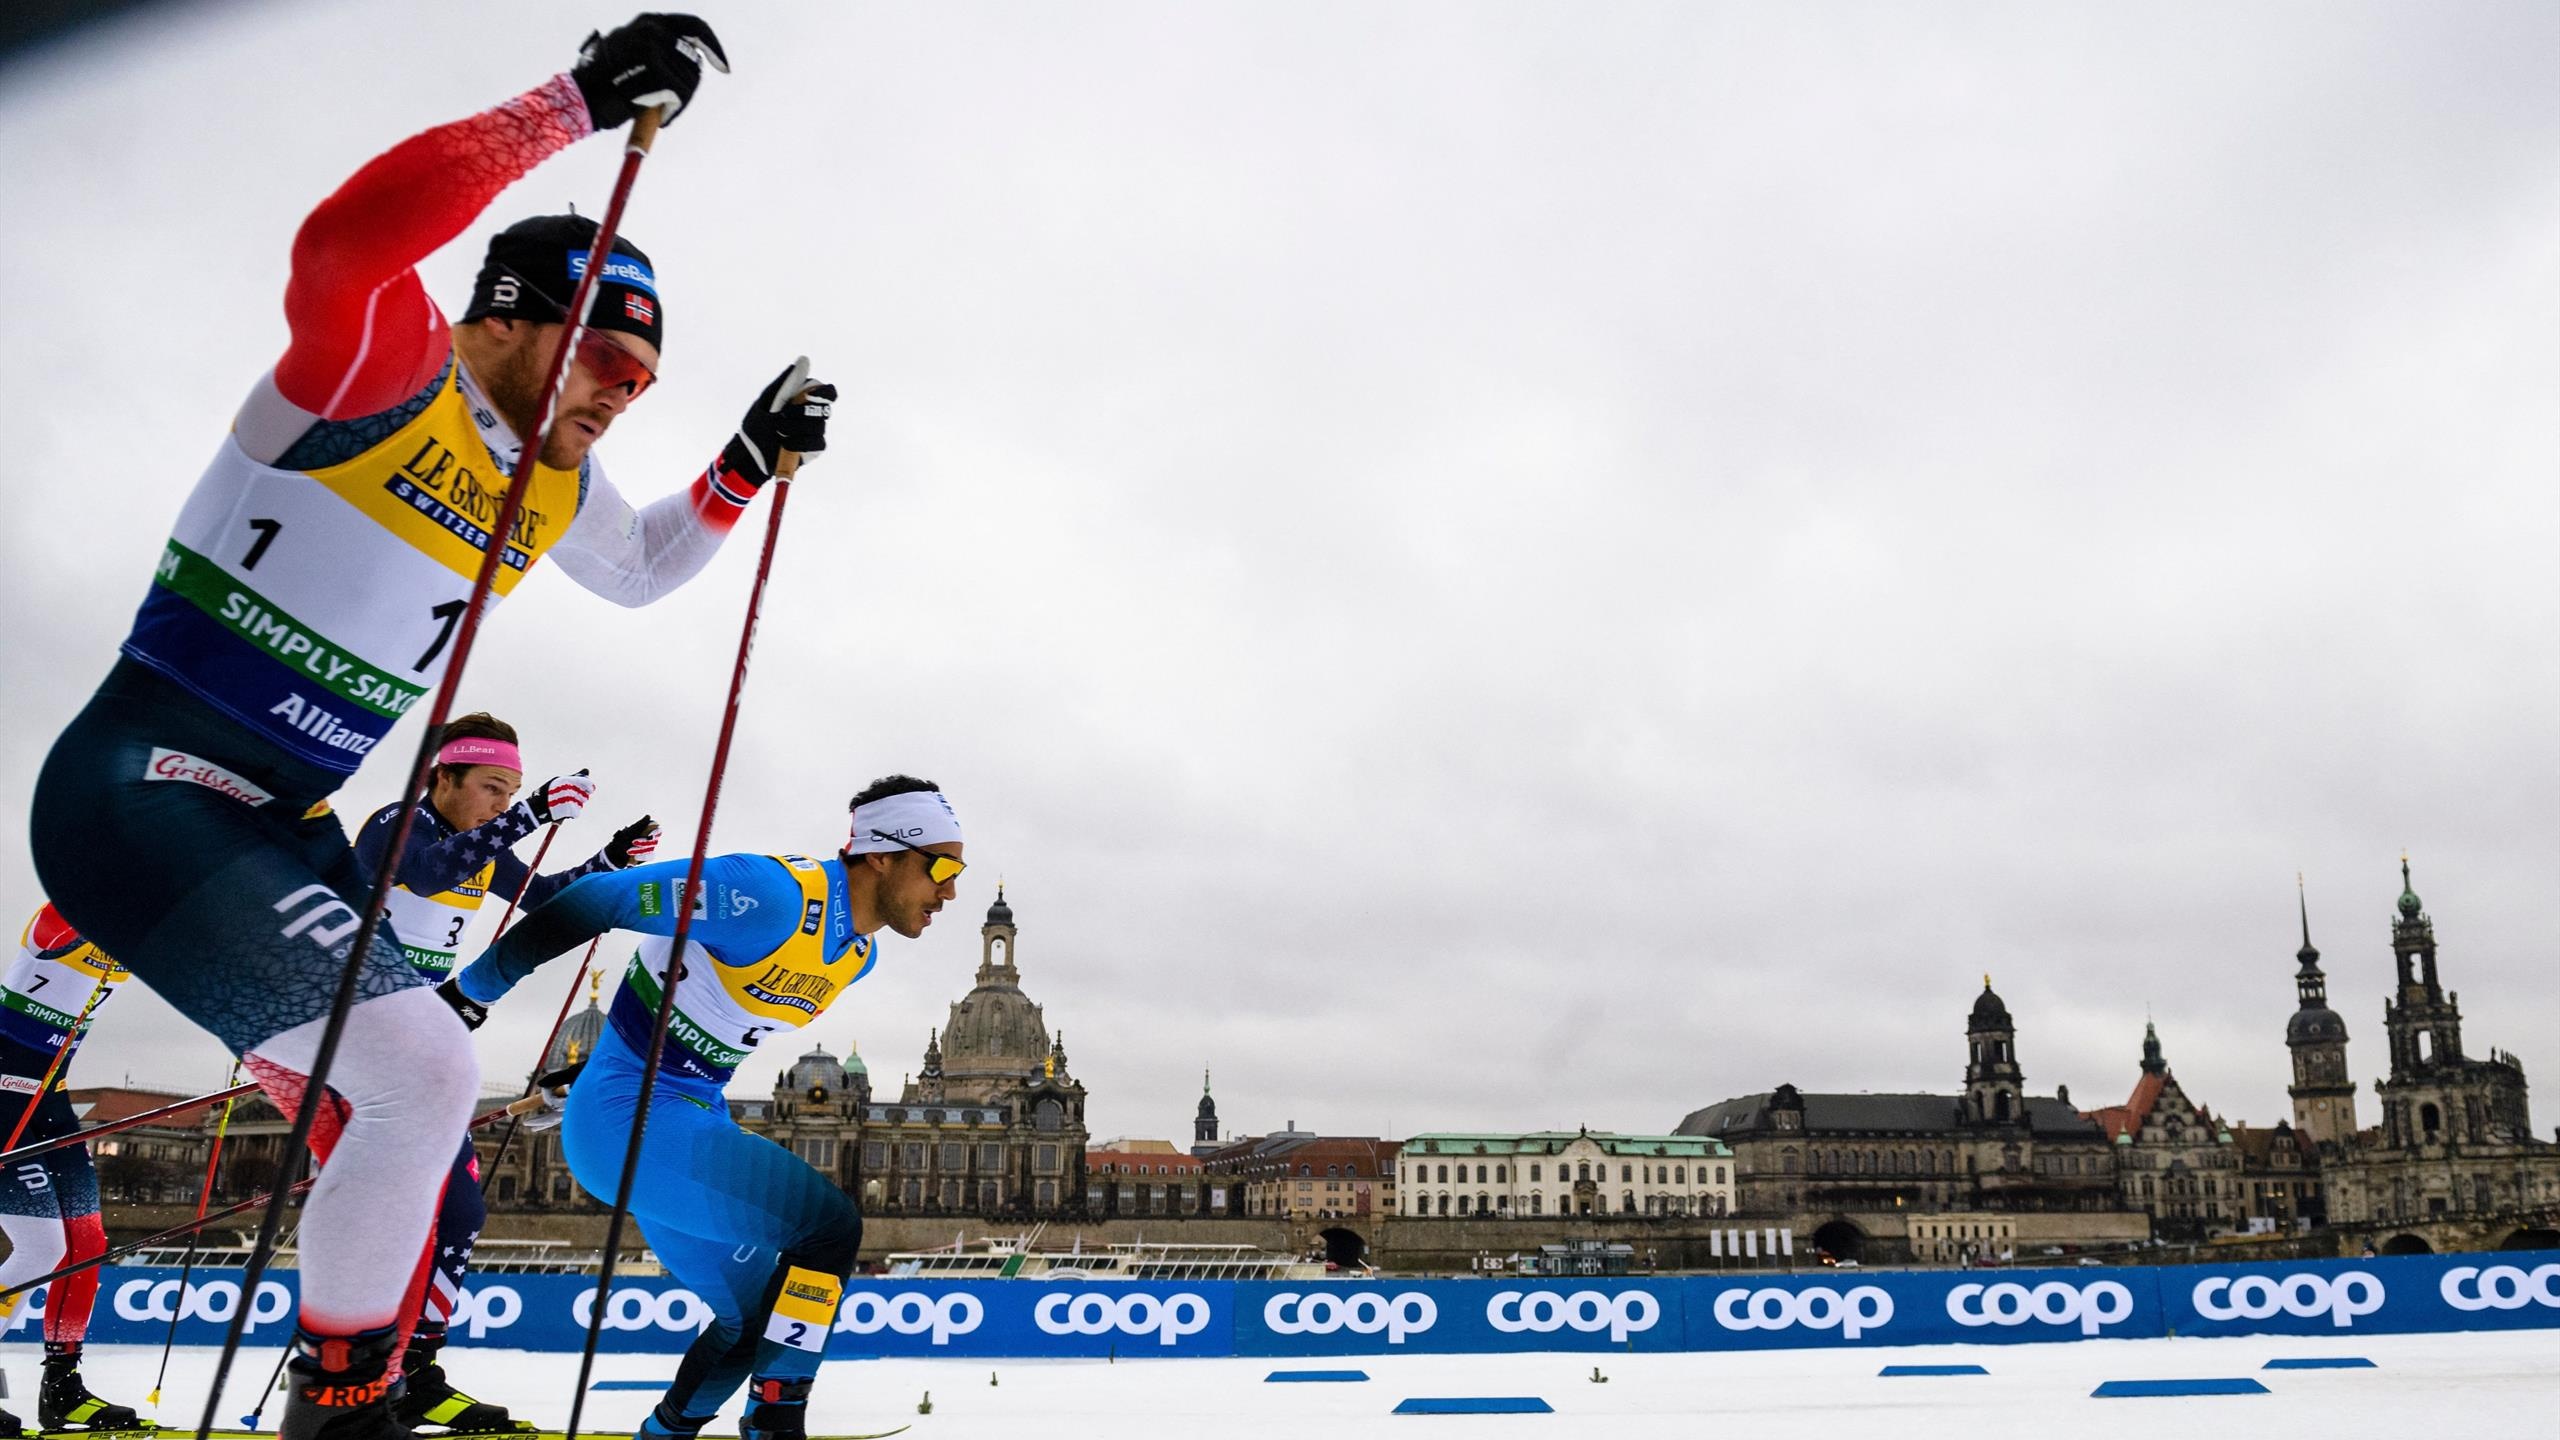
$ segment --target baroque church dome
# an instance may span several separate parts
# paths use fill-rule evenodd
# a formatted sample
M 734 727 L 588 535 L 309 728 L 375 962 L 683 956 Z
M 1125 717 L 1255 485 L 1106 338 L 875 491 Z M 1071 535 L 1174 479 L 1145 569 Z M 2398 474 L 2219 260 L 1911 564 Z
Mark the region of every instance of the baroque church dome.
M 1001 885 L 983 928 L 985 950 L 973 990 L 953 1005 L 940 1037 L 943 1072 L 953 1079 L 1002 1076 L 1016 1079 L 1039 1067 L 1053 1047 L 1042 1009 L 1021 991 L 1014 949 L 1014 919 Z

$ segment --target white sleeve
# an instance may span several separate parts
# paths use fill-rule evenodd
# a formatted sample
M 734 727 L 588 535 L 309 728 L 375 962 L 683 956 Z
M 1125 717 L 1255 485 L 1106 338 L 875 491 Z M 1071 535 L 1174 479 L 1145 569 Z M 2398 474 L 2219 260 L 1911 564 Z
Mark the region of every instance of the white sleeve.
M 609 481 L 600 462 L 590 455 L 585 498 L 566 533 L 550 552 L 565 573 L 590 592 L 627 608 L 645 606 L 680 587 L 704 567 L 725 538 L 725 530 L 707 523 L 694 501 L 699 482 L 636 510 Z

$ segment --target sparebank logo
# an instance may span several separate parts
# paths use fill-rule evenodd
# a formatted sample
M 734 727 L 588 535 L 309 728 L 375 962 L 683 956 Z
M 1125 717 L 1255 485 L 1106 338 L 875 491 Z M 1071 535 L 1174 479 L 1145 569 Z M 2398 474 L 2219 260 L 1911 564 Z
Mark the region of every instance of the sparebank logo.
M 1624 1342 L 1630 1335 L 1651 1330 L 1660 1318 L 1660 1304 L 1650 1293 L 1634 1290 L 1614 1292 L 1580 1290 L 1572 1292 L 1507 1290 L 1496 1293 L 1486 1304 L 1486 1320 L 1495 1330 L 1506 1333 L 1551 1333 L 1567 1327 L 1586 1334 L 1607 1331 L 1613 1342 Z
M 875 1334 L 885 1329 L 904 1335 L 931 1335 L 931 1345 L 946 1345 L 954 1337 L 976 1331 L 984 1320 L 984 1307 L 977 1297 L 963 1292 L 929 1293 L 911 1290 L 890 1292 L 852 1290 L 844 1297 L 833 1329 L 839 1333 Z
M 2097 1336 L 2104 1326 L 2130 1318 L 2134 1307 L 2133 1294 L 2124 1284 L 2109 1280 L 2082 1286 L 2054 1280 L 2030 1287 L 2010 1281 L 1993 1284 L 1966 1283 L 1948 1292 L 1945 1311 L 1954 1322 L 1967 1327 L 2018 1326 L 2032 1321 L 2055 1326 L 2077 1324 L 2084 1336 Z
M 2474 1313 L 2489 1310 L 2512 1311 L 2531 1305 L 2560 1309 L 2560 1264 L 2545 1264 L 2528 1271 L 2514 1265 L 2495 1265 L 2484 1268 L 2466 1265 L 2448 1269 L 2440 1280 L 2440 1294 L 2445 1302 L 2457 1310 Z
M 1865 1332 L 1889 1324 L 1895 1311 L 1891 1296 L 1879 1286 L 1860 1285 L 1843 1292 L 1823 1285 L 1794 1290 L 1775 1287 L 1725 1290 L 1713 1302 L 1712 1310 L 1719 1324 L 1728 1330 L 1839 1329 L 1845 1339 L 1855 1340 Z
M 1111 1295 L 1087 1291 L 1073 1295 L 1052 1294 L 1037 1302 L 1033 1317 L 1041 1330 L 1051 1335 L 1102 1335 L 1116 1333 L 1139 1338 L 1154 1337 L 1160 1345 L 1171 1347 L 1183 1336 L 1199 1333 L 1208 1326 L 1211 1310 L 1207 1300 L 1195 1293 L 1183 1292 L 1160 1297 L 1146 1293 Z
M 655 1293 L 633 1289 L 614 1291 L 606 1303 L 603 1330 L 635 1332 L 654 1329 L 674 1333 L 700 1333 L 715 1319 L 713 1309 L 691 1290 L 677 1288 Z M 572 1321 L 582 1330 L 592 1323 L 596 1302 L 595 1290 L 580 1291 L 570 1305 Z
M 520 1318 L 523 1308 L 521 1296 L 514 1288 L 504 1285 L 466 1286 L 448 1320 L 448 1330 L 469 1334 L 474 1339 L 482 1338 L 491 1331 L 509 1328 Z
M 2336 1328 L 2350 1328 L 2357 1317 L 2374 1313 L 2381 1308 L 2387 1292 L 2381 1280 L 2369 1272 L 2351 1271 L 2333 1276 L 2302 1272 L 2281 1276 L 2214 1277 L 2198 1283 L 2191 1294 L 2194 1307 L 2203 1318 L 2220 1321 L 2271 1318 L 2279 1312 L 2300 1318 L 2329 1317 Z
M 239 1312 L 243 1295 L 237 1282 L 223 1278 L 181 1285 L 179 1279 L 152 1280 L 146 1278 L 127 1281 L 117 1287 L 112 1302 L 119 1318 L 141 1322 L 195 1319 L 228 1324 Z M 292 1295 L 280 1281 L 262 1280 L 257 1286 L 248 1321 L 250 1327 L 281 1320 L 293 1311 Z
M 1262 1319 L 1273 1334 L 1333 1334 L 1344 1330 L 1363 1335 L 1386 1334 L 1388 1344 L 1403 1344 L 1407 1336 L 1428 1331 L 1437 1320 L 1437 1305 L 1429 1295 L 1409 1290 L 1391 1295 L 1369 1292 L 1348 1294 L 1280 1292 L 1265 1303 Z

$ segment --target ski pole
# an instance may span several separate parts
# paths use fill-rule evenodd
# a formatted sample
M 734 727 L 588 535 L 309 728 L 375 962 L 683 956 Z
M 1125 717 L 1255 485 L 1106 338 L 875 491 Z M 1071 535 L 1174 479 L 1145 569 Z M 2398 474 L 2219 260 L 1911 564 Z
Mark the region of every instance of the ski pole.
M 628 1212 L 659 1067 L 664 1054 L 693 914 L 690 901 L 679 901 L 675 927 L 621 1171 L 601 1257 L 595 1301 L 585 1335 L 577 1383 L 563 1440 L 577 1440 L 624 1226 Z M 689 865 L 684 896 L 698 896 L 725 768 L 730 753 L 764 591 L 777 545 L 788 494 L 801 457 L 786 450 L 777 457 L 773 499 L 762 549 L 752 584 Z M 796 398 L 806 379 L 809 363 L 804 355 L 776 391 L 775 408 Z
M 195 1212 L 199 1228 L 189 1232 L 187 1247 L 183 1258 L 178 1293 L 184 1296 L 198 1249 L 196 1241 L 206 1214 L 222 1148 L 235 1101 L 226 1101 L 216 1126 Z M 158 1371 L 146 1401 L 156 1412 L 174 1342 L 179 1306 L 173 1304 Z M 241 1066 L 236 1060 L 230 1076 L 235 1083 Z
M 539 872 L 548 851 L 560 828 L 561 821 L 553 821 L 547 825 L 528 870 L 526 882 L 510 897 L 492 942 L 503 937 L 514 918 L 523 895 Z
M 172 1103 L 85 1128 L 73 1133 L 27 1144 L 23 1147 L 0 1152 L 0 1170 L 11 1168 L 19 1162 L 58 1149 L 85 1144 L 98 1137 L 145 1125 L 157 1120 L 248 1094 L 260 1088 L 253 1082 L 245 1082 L 210 1094 Z
M 451 657 L 427 717 L 423 734 L 400 793 L 403 802 L 361 914 L 270 1191 L 270 1197 L 240 1281 L 243 1295 L 254 1293 L 277 1237 L 290 1178 L 295 1175 L 326 1094 L 326 1083 L 408 839 L 444 726 L 475 643 L 495 574 L 515 527 L 540 454 L 547 440 L 599 280 L 609 266 L 594 262 L 582 271 L 509 486 L 488 531 L 489 539 L 454 636 Z M 648 154 L 665 114 L 652 106 L 636 116 L 610 200 L 590 245 L 590 255 L 608 257 L 641 164 Z M 249 1320 L 250 1306 L 243 1304 L 232 1315 L 196 1434 L 198 1440 L 210 1440 L 220 1399 Z
M 0 1151 L 13 1150 L 16 1146 L 87 1025 L 96 1006 L 107 992 L 107 985 L 101 981 L 92 991 L 79 1014 L 66 1029 L 62 1040 L 10 1132 L 7 1143 Z
M 144 1238 L 107 1250 L 100 1255 L 56 1269 L 0 1292 L 0 1299 L 22 1294 L 67 1276 L 108 1264 L 124 1256 L 190 1236 L 258 1206 L 276 1206 L 279 1195 L 264 1193 Z M 528 1096 L 472 1119 L 468 1128 L 477 1128 L 511 1116 L 525 1114 L 541 1107 L 540 1096 Z M 317 1176 L 294 1181 L 282 1193 L 282 1199 L 300 1195 L 316 1184 Z M 254 1293 L 253 1287 L 243 1287 L 243 1295 Z
M 528 1073 L 527 1090 L 530 1094 L 550 1057 L 551 1050 L 565 1024 L 579 987 L 584 981 L 603 937 L 599 935 L 592 941 L 541 1049 L 535 1067 Z M 511 1117 L 509 1125 L 480 1179 L 484 1196 L 511 1148 L 514 1139 L 520 1127 L 520 1117 Z

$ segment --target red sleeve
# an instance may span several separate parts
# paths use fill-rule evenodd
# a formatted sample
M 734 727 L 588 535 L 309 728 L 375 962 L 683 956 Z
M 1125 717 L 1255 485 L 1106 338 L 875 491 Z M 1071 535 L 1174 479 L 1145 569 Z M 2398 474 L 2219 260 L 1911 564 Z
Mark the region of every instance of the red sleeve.
M 448 325 L 413 271 L 415 264 L 459 235 L 511 182 L 591 130 L 591 122 L 575 83 L 565 74 L 496 108 L 413 136 L 368 163 L 310 214 L 296 236 L 284 306 L 292 338 L 275 371 L 276 388 L 293 404 L 326 418 L 351 418 L 386 409 L 419 390 L 443 363 L 449 347 Z

